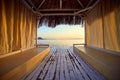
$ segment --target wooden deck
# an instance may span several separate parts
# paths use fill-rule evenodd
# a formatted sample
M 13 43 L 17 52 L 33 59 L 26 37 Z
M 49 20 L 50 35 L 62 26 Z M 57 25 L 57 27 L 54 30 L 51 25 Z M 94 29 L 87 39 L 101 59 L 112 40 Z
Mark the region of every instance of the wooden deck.
M 50 53 L 47 57 L 46 56 L 43 60 L 34 70 L 27 75 L 22 78 L 21 80 L 105 80 L 105 78 L 94 69 L 86 62 L 81 58 L 76 55 L 77 54 L 73 53 L 73 50 L 71 49 L 60 49 L 60 48 L 58 49 L 52 48 Z

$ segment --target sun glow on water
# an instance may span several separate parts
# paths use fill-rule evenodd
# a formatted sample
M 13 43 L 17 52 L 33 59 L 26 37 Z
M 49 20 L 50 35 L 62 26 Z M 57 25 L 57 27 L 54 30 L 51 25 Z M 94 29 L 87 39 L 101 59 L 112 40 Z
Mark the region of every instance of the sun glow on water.
M 54 28 L 50 28 L 46 26 L 43 26 L 38 29 L 38 37 L 46 38 L 53 39 L 77 39 L 84 38 L 84 27 L 81 27 L 81 25 L 59 25 Z

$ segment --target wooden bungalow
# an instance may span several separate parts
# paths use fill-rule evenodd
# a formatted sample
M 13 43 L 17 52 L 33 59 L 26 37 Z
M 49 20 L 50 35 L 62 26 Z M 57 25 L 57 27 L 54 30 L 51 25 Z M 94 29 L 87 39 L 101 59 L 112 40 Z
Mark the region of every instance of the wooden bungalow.
M 45 57 L 49 58 L 50 47 L 47 44 L 47 47 L 40 47 L 42 46 L 37 44 L 37 28 L 44 23 L 45 24 L 53 28 L 60 24 L 84 24 L 83 27 L 85 27 L 85 42 L 84 47 L 76 46 L 76 44 L 73 45 L 73 53 L 75 53 L 81 57 L 101 74 L 106 78 L 104 79 L 113 80 L 120 80 L 120 0 L 0 0 L 0 80 L 19 80 L 21 79 L 31 80 L 30 76 L 28 79 L 26 77 L 22 78 L 24 76 L 31 72 L 34 68 L 37 72 L 39 68 L 35 69 L 35 68 Z M 75 69 L 77 74 L 74 74 L 74 76 L 71 74 L 69 75 L 73 76 L 71 79 L 73 80 L 105 80 L 102 78 L 98 78 L 93 75 L 97 75 L 94 73 L 89 73 L 90 72 L 92 72 L 87 66 L 82 69 L 87 68 L 88 72 L 84 73 L 84 71 L 82 71 L 84 75 L 85 74 L 89 72 L 88 76 L 80 79 L 80 76 L 83 75 L 79 75 L 79 70 L 77 73 L 77 68 L 74 66 Z M 65 53 L 71 57 L 66 58 L 70 61 L 72 57 L 75 62 L 73 60 L 73 65 L 78 65 L 79 61 L 78 59 L 78 62 L 76 62 L 78 58 L 74 57 L 74 54 L 68 54 L 72 52 L 71 50 L 71 52 L 64 50 Z M 45 80 L 45 76 L 43 79 L 40 78 L 36 78 L 36 80 L 41 80 Z M 79 78 L 79 79 L 74 79 L 73 77 L 76 76 L 76 78 L 78 74 Z M 40 75 L 34 71 L 30 75 L 36 74 Z M 48 79 L 47 77 L 47 80 L 59 80 L 59 79 Z M 67 68 L 65 65 L 65 71 L 62 72 L 67 72 Z M 70 78 L 66 76 L 66 80 L 70 79 Z M 57 53 L 57 52 L 53 50 L 53 53 Z M 67 61 L 63 60 L 61 60 L 65 63 Z M 64 80 L 63 77 L 60 80 Z M 53 71 L 49 72 L 48 70 L 49 74 Z M 61 52 L 59 53 L 62 53 L 62 49 Z M 64 53 L 63 56 L 65 56 Z M 54 67 L 53 70 L 54 72 Z M 61 70 L 63 69 L 62 67 Z M 50 75 L 53 76 L 55 75 Z

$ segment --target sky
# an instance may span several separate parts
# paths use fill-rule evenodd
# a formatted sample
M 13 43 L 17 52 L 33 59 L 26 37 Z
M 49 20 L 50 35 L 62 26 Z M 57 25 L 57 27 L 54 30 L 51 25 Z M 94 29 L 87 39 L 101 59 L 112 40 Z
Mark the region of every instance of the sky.
M 54 28 L 50 28 L 44 25 L 39 28 L 38 29 L 38 37 L 46 38 L 53 39 L 75 39 L 84 38 L 84 27 L 83 27 L 80 25 L 58 25 Z

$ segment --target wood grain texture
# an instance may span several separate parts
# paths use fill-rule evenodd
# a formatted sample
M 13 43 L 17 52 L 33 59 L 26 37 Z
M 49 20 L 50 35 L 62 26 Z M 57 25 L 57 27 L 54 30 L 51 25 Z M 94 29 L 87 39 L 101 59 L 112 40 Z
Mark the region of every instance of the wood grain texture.
M 80 57 L 79 57 L 73 52 L 72 48 L 66 49 L 59 48 L 55 49 L 52 48 L 50 54 L 51 55 L 49 55 L 43 60 L 42 64 L 39 64 L 38 67 L 29 74 L 25 76 L 22 80 L 105 80 L 105 78 L 101 75 L 93 68 Z

